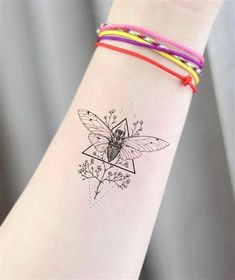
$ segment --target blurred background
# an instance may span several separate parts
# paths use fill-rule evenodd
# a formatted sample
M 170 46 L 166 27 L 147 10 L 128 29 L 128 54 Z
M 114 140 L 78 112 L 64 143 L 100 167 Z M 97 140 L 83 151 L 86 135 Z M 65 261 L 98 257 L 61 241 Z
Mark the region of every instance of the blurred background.
M 235 279 L 234 267 L 235 263 L 234 252 L 235 237 L 234 226 L 235 154 L 235 70 L 234 50 L 235 46 L 235 1 L 226 1 L 213 27 L 206 52 L 206 65 L 199 89 L 199 95 L 193 97 L 189 114 L 178 149 L 159 214 L 152 237 L 140 278 L 146 280 L 202 279 L 225 280 Z M 111 0 L 71 1 L 1 1 L 0 6 L 1 27 L 0 106 L 0 200 L 1 222 L 3 220 L 22 192 L 40 161 L 48 145 L 64 116 L 77 89 L 95 49 L 96 26 L 105 21 L 112 3 Z

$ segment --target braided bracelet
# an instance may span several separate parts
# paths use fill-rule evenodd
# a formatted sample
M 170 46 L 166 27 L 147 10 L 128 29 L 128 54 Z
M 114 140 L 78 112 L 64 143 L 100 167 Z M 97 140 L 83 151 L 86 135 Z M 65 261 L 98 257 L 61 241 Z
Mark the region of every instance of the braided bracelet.
M 194 86 L 192 82 L 192 78 L 190 75 L 186 76 L 184 76 L 172 70 L 167 67 L 148 57 L 133 51 L 122 48 L 108 44 L 100 42 L 96 42 L 96 46 L 99 47 L 99 46 L 116 51 L 127 54 L 131 56 L 133 56 L 145 61 L 165 71 L 181 80 L 182 82 L 185 86 L 189 85 L 191 88 L 193 93 L 196 93 L 197 91 L 196 87 Z
M 195 51 L 181 44 L 163 36 L 155 33 L 145 28 L 133 25 L 127 24 L 118 24 L 106 23 L 102 23 L 99 27 L 98 29 L 103 30 L 101 31 L 112 29 L 120 29 L 118 28 L 125 29 L 130 29 L 143 34 L 152 38 L 157 41 L 159 40 L 175 47 L 179 49 L 183 50 L 189 54 L 190 54 L 197 58 L 203 65 L 204 63 L 204 57 Z
M 156 52 L 162 56 L 166 58 L 174 63 L 178 65 L 185 70 L 190 74 L 191 74 L 195 82 L 195 84 L 198 84 L 199 82 L 199 77 L 197 72 L 186 64 L 185 64 L 171 55 L 162 51 L 161 51 L 154 49 L 158 46 L 154 46 L 149 43 L 147 44 L 143 44 L 144 40 L 142 39 L 129 34 L 125 34 L 125 33 L 121 31 L 109 30 L 110 31 L 105 31 L 100 33 L 99 35 L 100 35 L 97 39 L 97 40 L 101 39 L 102 41 L 103 33 L 112 35 L 115 34 L 125 37 L 133 39 L 133 40 L 126 41 L 129 39 L 120 38 L 122 37 L 109 36 L 109 39 L 113 40 L 112 39 L 121 41 L 137 45 L 146 47 L 146 46 L 151 48 L 154 52 Z M 114 37 L 116 38 L 111 38 Z
M 148 48 L 158 50 L 169 54 L 173 56 L 177 59 L 186 64 L 199 74 L 200 74 L 201 70 L 203 67 L 202 63 L 201 63 L 197 61 L 191 57 L 183 53 L 170 49 L 163 45 L 153 40 L 149 37 L 144 37 L 143 40 L 149 44 L 143 43 L 142 43 L 135 38 L 133 38 L 133 40 L 127 38 L 131 38 L 129 36 L 123 35 L 126 37 L 121 37 L 113 35 L 115 34 L 107 35 L 107 31 L 101 31 L 98 35 L 97 41 L 98 40 L 104 40 L 108 39 L 113 40 L 118 40 L 145 47 Z M 195 64 L 196 65 L 198 66 L 196 68 Z
M 203 67 L 204 63 L 204 59 L 201 55 L 187 47 L 172 40 L 162 36 L 154 33 L 144 28 L 133 25 L 123 24 L 110 24 L 102 23 L 97 29 L 97 34 L 98 34 L 96 46 L 100 46 L 130 55 L 136 57 L 164 70 L 165 71 L 181 80 L 185 86 L 189 85 L 194 93 L 197 92 L 195 85 L 199 84 L 199 76 Z M 180 74 L 152 59 L 136 52 L 131 51 L 127 49 L 121 48 L 109 44 L 108 45 L 99 41 L 106 40 L 120 41 L 131 44 L 150 49 L 156 53 L 176 64 L 188 72 L 189 74 L 188 76 L 184 76 Z M 179 51 L 171 48 L 171 46 L 176 47 Z M 195 80 L 193 85 L 192 80 Z M 168 43 L 168 46 L 164 45 Z

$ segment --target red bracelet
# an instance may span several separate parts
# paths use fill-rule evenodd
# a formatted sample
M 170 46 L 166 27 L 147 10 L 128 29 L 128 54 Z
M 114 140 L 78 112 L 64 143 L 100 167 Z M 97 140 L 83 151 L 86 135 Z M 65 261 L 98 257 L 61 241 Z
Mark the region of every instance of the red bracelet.
M 184 76 L 172 70 L 156 61 L 148 57 L 133 51 L 115 46 L 108 44 L 100 42 L 96 42 L 96 47 L 100 47 L 99 46 L 103 47 L 116 51 L 127 54 L 131 56 L 136 57 L 149 63 L 165 71 L 181 80 L 184 86 L 185 86 L 189 85 L 191 88 L 193 93 L 196 93 L 197 91 L 196 87 L 194 86 L 192 82 L 192 78 L 190 75 Z

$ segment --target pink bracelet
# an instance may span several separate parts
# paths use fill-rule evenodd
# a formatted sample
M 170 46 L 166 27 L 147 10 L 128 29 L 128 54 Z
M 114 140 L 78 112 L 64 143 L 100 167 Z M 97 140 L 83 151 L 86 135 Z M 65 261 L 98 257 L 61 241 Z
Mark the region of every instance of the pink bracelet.
M 159 40 L 168 44 L 174 46 L 179 49 L 181 49 L 190 54 L 198 58 L 201 63 L 204 64 L 204 57 L 195 51 L 187 47 L 182 44 L 176 42 L 161 35 L 155 33 L 145 28 L 133 25 L 127 24 L 117 24 L 105 23 L 100 25 L 100 30 L 104 31 L 105 30 L 123 28 L 131 29 L 133 30 L 144 34 L 151 37 L 155 40 Z

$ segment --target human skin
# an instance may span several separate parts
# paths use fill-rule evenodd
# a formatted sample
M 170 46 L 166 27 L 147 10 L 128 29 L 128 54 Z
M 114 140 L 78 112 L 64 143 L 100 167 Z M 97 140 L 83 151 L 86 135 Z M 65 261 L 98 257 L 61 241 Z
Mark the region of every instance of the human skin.
M 96 49 L 72 103 L 60 127 L 30 182 L 3 224 L 1 230 L 1 279 L 10 279 L 138 279 L 169 174 L 176 150 L 187 114 L 192 96 L 190 88 L 183 86 L 181 82 L 163 71 L 135 58 L 103 48 Z M 125 117 L 132 122 L 134 114 L 144 122 L 144 130 L 142 134 L 159 137 L 170 143 L 168 147 L 160 151 L 144 154 L 135 160 L 136 174 L 131 175 L 131 182 L 126 190 L 115 188 L 94 207 L 90 208 L 88 196 L 88 182 L 82 180 L 77 171 L 79 166 L 87 157 L 81 152 L 90 145 L 88 138 L 89 131 L 82 124 L 78 116 L 78 109 L 87 109 L 101 117 L 114 108 L 117 112 L 117 117 L 121 120 Z M 199 52 L 203 53 L 211 27 L 221 5 L 220 1 L 114 1 L 107 22 L 132 24 L 143 26 L 182 43 Z M 176 66 L 146 49 L 141 49 L 141 52 L 182 73 L 187 74 Z M 137 46 L 125 45 L 120 42 L 112 42 L 112 44 L 140 52 Z

